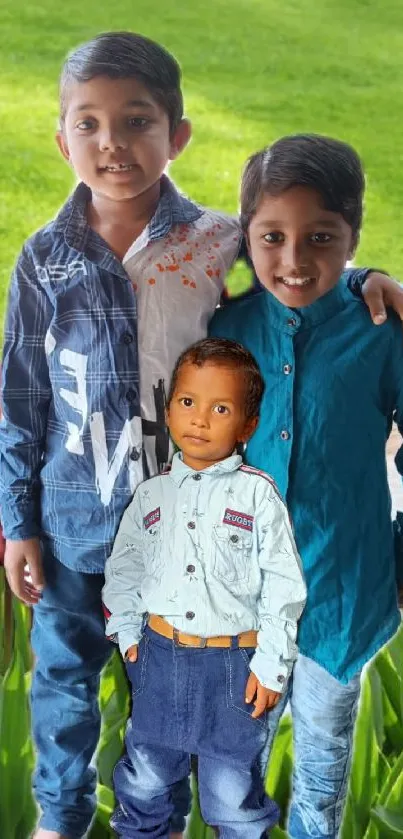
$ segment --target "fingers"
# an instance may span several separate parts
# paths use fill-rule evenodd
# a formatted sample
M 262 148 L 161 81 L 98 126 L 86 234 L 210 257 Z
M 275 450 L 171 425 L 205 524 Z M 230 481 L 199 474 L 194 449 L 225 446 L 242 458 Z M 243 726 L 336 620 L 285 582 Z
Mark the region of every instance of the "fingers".
M 256 699 L 254 703 L 254 710 L 252 713 L 252 718 L 257 718 L 262 715 L 266 709 L 267 705 L 267 690 L 265 689 L 259 690 L 258 687 L 257 695 Z
M 368 290 L 365 294 L 365 284 L 363 290 L 364 299 L 369 309 L 372 320 L 375 325 L 381 325 L 387 318 L 386 309 L 384 303 L 384 296 L 381 289 L 376 289 Z
M 390 277 L 378 272 L 370 272 L 362 288 L 362 294 L 365 302 L 369 309 L 373 321 L 375 325 L 379 325 L 385 322 L 387 315 L 386 307 L 390 306 L 403 321 L 403 289 L 400 283 Z
M 129 661 L 134 664 L 137 660 L 138 656 L 138 645 L 131 645 L 126 652 L 125 656 L 125 660 Z
M 252 702 L 256 694 L 258 683 L 257 678 L 254 673 L 250 673 L 247 683 L 245 693 L 245 702 L 248 704 Z
M 40 598 L 44 582 L 40 549 L 40 545 L 37 539 L 29 540 L 7 541 L 6 545 L 4 563 L 8 582 L 13 594 L 25 603 L 30 606 L 37 604 Z
M 32 585 L 39 593 L 43 590 L 45 583 L 40 546 L 39 543 L 34 543 L 30 549 L 26 554 L 26 561 L 28 565 L 32 583 Z

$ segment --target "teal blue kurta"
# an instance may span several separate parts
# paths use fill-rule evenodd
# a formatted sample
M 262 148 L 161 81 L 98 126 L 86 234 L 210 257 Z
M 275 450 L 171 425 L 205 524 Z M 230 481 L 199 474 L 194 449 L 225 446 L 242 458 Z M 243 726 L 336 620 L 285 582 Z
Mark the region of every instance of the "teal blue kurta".
M 211 334 L 234 339 L 248 347 L 260 365 L 266 386 L 259 425 L 247 448 L 246 462 L 271 474 L 289 506 L 308 589 L 308 602 L 300 623 L 299 649 L 344 683 L 390 638 L 399 625 L 396 591 L 396 574 L 385 449 L 393 417 L 403 431 L 403 337 L 401 323 L 393 314 L 382 327 L 373 325 L 366 306 L 341 283 L 310 306 L 298 310 L 288 309 L 266 290 L 248 300 L 234 302 L 216 313 L 210 327 Z

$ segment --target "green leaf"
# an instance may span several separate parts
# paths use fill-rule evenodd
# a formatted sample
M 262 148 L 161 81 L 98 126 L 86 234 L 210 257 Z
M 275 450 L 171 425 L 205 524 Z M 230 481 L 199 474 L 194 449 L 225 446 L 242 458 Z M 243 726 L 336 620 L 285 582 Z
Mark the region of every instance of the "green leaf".
M 292 725 L 290 716 L 286 716 L 281 718 L 271 751 L 266 782 L 266 789 L 271 798 L 276 801 L 282 812 L 282 817 L 281 824 L 284 825 L 286 814 L 291 792 L 292 758 Z
M 403 837 L 403 813 L 394 811 L 382 806 L 378 805 L 371 810 L 371 817 L 379 830 L 379 835 L 380 839 L 394 839 L 394 837 Z

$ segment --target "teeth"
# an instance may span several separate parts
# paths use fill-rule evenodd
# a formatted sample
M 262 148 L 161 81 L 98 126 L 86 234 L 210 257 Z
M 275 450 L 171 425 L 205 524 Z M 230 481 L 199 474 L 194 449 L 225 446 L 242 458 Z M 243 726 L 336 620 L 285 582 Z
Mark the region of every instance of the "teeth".
M 110 172 L 121 171 L 125 171 L 133 169 L 135 167 L 131 164 L 118 164 L 120 165 L 110 166 L 106 166 L 105 169 Z
M 309 284 L 311 282 L 312 278 L 295 278 L 281 277 L 282 281 L 285 285 L 292 286 L 305 286 Z

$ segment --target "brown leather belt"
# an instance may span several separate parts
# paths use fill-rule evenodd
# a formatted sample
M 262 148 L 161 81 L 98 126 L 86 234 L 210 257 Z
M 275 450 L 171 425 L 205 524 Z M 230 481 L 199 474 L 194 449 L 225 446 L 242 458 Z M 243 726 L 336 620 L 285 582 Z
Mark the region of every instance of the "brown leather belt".
M 166 638 L 173 640 L 179 645 L 200 648 L 210 647 L 227 648 L 231 647 L 233 636 L 215 636 L 206 638 L 199 636 L 187 634 L 178 630 L 160 616 L 151 614 L 148 618 L 147 624 L 152 630 Z M 240 647 L 257 647 L 257 631 L 251 630 L 240 633 L 237 637 L 237 645 Z

